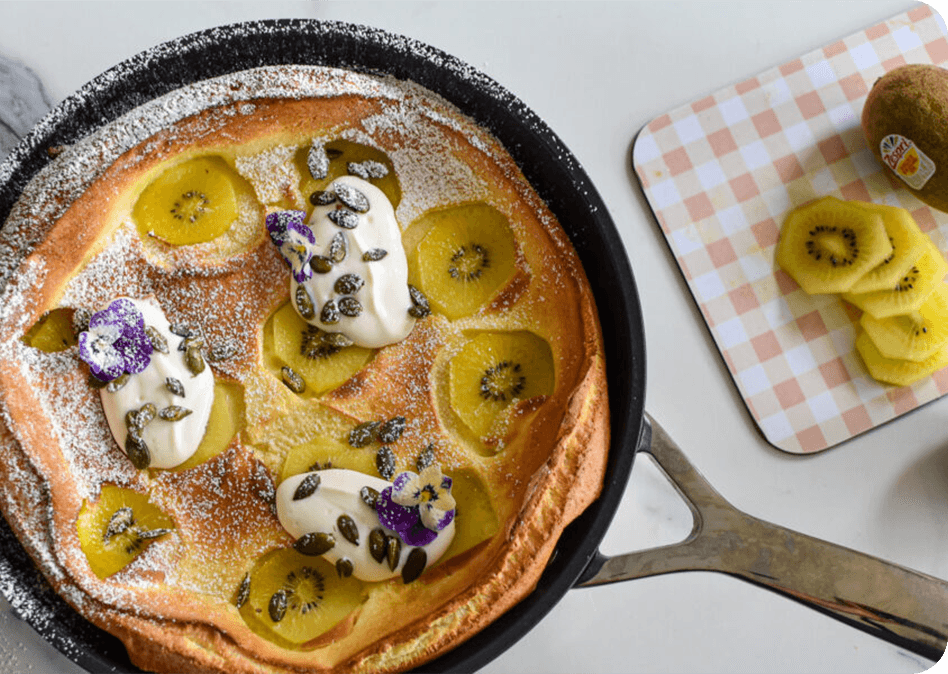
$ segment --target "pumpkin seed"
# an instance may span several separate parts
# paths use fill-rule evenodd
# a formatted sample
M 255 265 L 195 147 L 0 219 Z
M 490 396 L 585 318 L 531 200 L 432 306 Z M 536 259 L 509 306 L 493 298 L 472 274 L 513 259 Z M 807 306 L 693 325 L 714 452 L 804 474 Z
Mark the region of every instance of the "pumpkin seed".
M 427 564 L 427 555 L 424 549 L 420 547 L 416 547 L 411 550 L 402 569 L 402 575 L 404 583 L 408 584 L 417 579 L 423 572 Z
M 112 537 L 123 533 L 129 529 L 135 522 L 134 515 L 132 508 L 125 506 L 117 510 L 110 519 L 106 530 L 103 539 L 107 544 Z
M 192 414 L 192 410 L 186 408 L 182 406 L 172 405 L 164 408 L 160 411 L 158 413 L 159 418 L 166 421 L 179 421 Z
M 337 560 L 335 567 L 339 578 L 346 578 L 351 576 L 354 570 L 354 566 L 351 560 L 347 558 L 341 558 Z
M 127 373 L 123 373 L 123 374 L 107 383 L 105 387 L 108 392 L 115 393 L 126 385 L 130 379 L 130 375 Z
M 290 390 L 297 394 L 302 394 L 306 389 L 306 384 L 302 377 L 291 368 L 287 366 L 283 366 L 281 371 L 282 373 L 282 381 Z
M 343 183 L 337 183 L 335 188 L 336 196 L 342 204 L 358 213 L 365 213 L 369 211 L 370 205 L 368 198 L 358 189 L 350 185 Z
M 410 315 L 416 318 L 423 318 L 427 316 L 431 313 L 430 309 L 430 305 L 425 295 L 410 283 L 408 287 L 410 298 L 413 305 L 408 311 Z
M 321 180 L 327 177 L 328 175 L 330 161 L 325 149 L 321 143 L 314 142 L 311 146 L 307 155 L 307 167 L 312 177 L 316 180 Z
M 302 285 L 298 285 L 295 292 L 295 296 L 296 306 L 301 317 L 305 320 L 309 320 L 315 317 L 315 307 L 307 289 Z
M 353 211 L 345 209 L 336 209 L 328 213 L 327 216 L 331 222 L 344 229 L 355 229 L 359 223 L 359 216 Z
M 379 179 L 388 175 L 389 169 L 383 164 L 373 160 L 366 160 L 360 163 L 351 162 L 347 163 L 347 173 L 358 176 L 366 180 L 373 179 Z
M 386 553 L 387 559 L 389 564 L 390 570 L 394 571 L 397 567 L 400 559 L 402 544 L 401 540 L 397 535 L 388 537 Z
M 374 510 L 376 506 L 377 501 L 380 496 L 379 492 L 371 487 L 367 486 L 363 486 L 360 490 L 360 497 L 365 504 Z
M 376 429 L 380 426 L 381 422 L 377 421 L 368 421 L 358 425 L 349 433 L 348 440 L 349 444 L 353 447 L 360 448 L 367 446 L 372 441 Z
M 318 488 L 321 482 L 321 478 L 319 474 L 312 473 L 302 480 L 295 491 L 292 498 L 293 501 L 303 500 L 313 494 Z
M 337 520 L 337 526 L 341 534 L 346 540 L 354 545 L 359 545 L 359 533 L 357 524 L 350 516 L 343 514 Z
M 357 317 L 362 313 L 363 309 L 362 304 L 354 297 L 346 296 L 339 299 L 338 304 L 338 309 L 341 314 L 348 317 Z
M 268 605 L 268 610 L 269 616 L 272 622 L 277 623 L 283 619 L 286 613 L 288 605 L 286 591 L 281 589 L 272 595 Z
M 162 335 L 158 329 L 150 325 L 145 327 L 146 335 L 153 349 L 163 354 L 169 354 L 169 349 L 166 338 Z
M 340 318 L 340 313 L 334 300 L 329 300 L 322 308 L 320 316 L 320 321 L 325 324 L 334 324 L 339 322 Z
M 381 564 L 385 558 L 387 553 L 387 537 L 384 531 L 380 528 L 374 528 L 369 536 L 369 551 L 371 556 L 376 562 Z
M 187 367 L 194 377 L 196 376 L 205 370 L 205 361 L 201 352 L 200 349 L 191 347 L 185 351 L 185 360 Z
M 322 336 L 322 340 L 324 343 L 337 348 L 344 348 L 350 346 L 355 342 L 343 333 L 325 332 Z
M 186 324 L 180 323 L 172 323 L 169 327 L 169 331 L 178 336 L 184 338 L 188 338 L 200 333 L 198 330 L 192 328 Z
M 124 418 L 126 427 L 129 432 L 135 432 L 140 436 L 143 429 L 138 424 L 138 410 L 134 409 L 127 411 Z
M 334 285 L 335 292 L 341 295 L 352 295 L 359 291 L 364 285 L 364 280 L 358 274 L 352 273 L 342 275 L 338 278 Z
M 202 349 L 205 347 L 205 343 L 203 335 L 195 333 L 183 339 L 179 344 L 177 348 L 178 351 L 185 352 L 189 349 L 193 348 Z
M 128 457 L 135 468 L 142 470 L 148 467 L 151 461 L 150 452 L 144 441 L 136 434 L 128 432 L 125 443 L 125 450 Z
M 153 529 L 155 530 L 142 531 L 138 533 L 138 537 L 143 540 L 150 540 L 159 538 L 171 532 L 173 530 L 166 528 Z
M 145 426 L 155 418 L 156 408 L 154 404 L 150 403 L 146 403 L 139 409 L 133 409 L 128 411 L 125 416 L 125 422 L 127 430 L 130 434 L 134 434 L 140 438 Z
M 185 390 L 183 384 L 177 379 L 173 377 L 167 377 L 165 383 L 166 389 L 174 395 L 181 397 L 185 397 Z
M 383 446 L 378 451 L 376 457 L 376 466 L 379 473 L 384 479 L 391 480 L 395 474 L 396 468 L 396 460 L 392 451 L 389 447 Z
M 373 248 L 365 252 L 364 251 L 362 258 L 364 262 L 378 261 L 382 259 L 387 255 L 387 251 L 383 249 L 379 248 Z
M 434 447 L 433 443 L 427 446 L 419 455 L 416 461 L 416 467 L 419 472 L 421 472 L 435 463 Z
M 240 583 L 237 590 L 235 601 L 235 605 L 238 609 L 242 607 L 249 598 L 250 592 L 250 574 L 246 573 Z
M 74 310 L 72 318 L 72 328 L 75 336 L 78 337 L 78 334 L 89 329 L 89 323 L 93 314 L 91 310 L 81 307 Z
M 348 252 L 348 241 L 344 232 L 340 231 L 335 234 L 332 238 L 329 247 L 329 258 L 336 264 L 343 262 L 347 256 Z
M 397 441 L 403 433 L 406 426 L 406 418 L 403 416 L 396 416 L 383 423 L 378 430 L 378 437 L 379 441 L 385 444 L 391 444 Z
M 330 191 L 318 190 L 312 193 L 309 198 L 311 204 L 315 206 L 328 205 L 335 201 L 336 198 L 334 192 Z
M 87 383 L 91 388 L 98 390 L 103 389 L 107 387 L 109 383 L 100 379 L 93 374 L 90 373 L 88 378 Z
M 302 554 L 310 556 L 318 556 L 324 554 L 335 546 L 335 539 L 333 535 L 329 533 L 317 532 L 306 534 L 298 539 L 294 544 L 293 548 Z
M 152 402 L 147 402 L 141 406 L 137 413 L 136 423 L 137 427 L 144 429 L 147 424 L 154 420 L 157 413 L 157 408 Z
M 315 273 L 322 274 L 328 273 L 332 271 L 333 263 L 329 258 L 319 255 L 314 255 L 310 262 L 310 267 Z
M 300 354 L 309 359 L 318 359 L 327 358 L 338 352 L 342 348 L 332 344 L 325 336 L 327 334 L 314 325 L 307 325 L 302 335 L 300 350 Z
M 214 344 L 210 349 L 207 355 L 206 359 L 211 362 L 218 362 L 232 358 L 236 353 L 238 348 L 236 343 L 232 341 L 228 341 L 226 342 Z

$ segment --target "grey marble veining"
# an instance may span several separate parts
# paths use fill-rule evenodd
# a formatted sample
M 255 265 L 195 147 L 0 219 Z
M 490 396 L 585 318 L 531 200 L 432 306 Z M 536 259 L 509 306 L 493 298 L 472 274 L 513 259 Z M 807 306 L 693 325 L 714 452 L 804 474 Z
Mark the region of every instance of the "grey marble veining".
M 0 160 L 2 160 L 17 143 L 30 129 L 51 108 L 51 102 L 42 83 L 34 72 L 25 65 L 7 57 L 0 53 Z

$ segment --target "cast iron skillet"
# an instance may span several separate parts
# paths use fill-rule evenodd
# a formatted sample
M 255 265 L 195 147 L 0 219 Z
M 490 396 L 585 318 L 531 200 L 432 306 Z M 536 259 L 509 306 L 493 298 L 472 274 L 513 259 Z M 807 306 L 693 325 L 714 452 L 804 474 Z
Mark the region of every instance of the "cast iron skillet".
M 413 80 L 447 99 L 489 130 L 504 144 L 530 182 L 562 223 L 585 267 L 597 303 L 605 341 L 612 436 L 606 479 L 601 497 L 564 532 L 535 591 L 477 635 L 424 668 L 425 672 L 473 671 L 491 661 L 529 631 L 569 589 L 656 574 L 696 569 L 721 571 L 759 584 L 934 660 L 940 657 L 948 640 L 948 583 L 757 520 L 735 510 L 706 483 L 665 433 L 644 411 L 645 349 L 642 318 L 632 273 L 618 233 L 588 176 L 551 130 L 515 97 L 481 73 L 432 47 L 378 30 L 334 22 L 274 20 L 231 25 L 189 35 L 148 50 L 104 73 L 54 109 L 11 153 L 0 173 L 7 176 L 0 186 L 0 222 L 4 222 L 23 187 L 49 160 L 45 148 L 70 144 L 136 106 L 188 83 L 254 67 L 285 64 L 328 65 Z M 0 588 L 20 615 L 65 655 L 89 671 L 135 672 L 121 643 L 84 620 L 50 590 L 6 524 L 0 518 Z M 597 550 L 623 494 L 636 451 L 650 452 L 684 497 L 695 516 L 693 533 L 681 544 L 609 558 Z M 843 582 L 856 576 L 864 583 Z
M 340 23 L 305 20 L 274 20 L 231 25 L 185 36 L 142 53 L 104 73 L 59 105 L 13 150 L 7 160 L 13 171 L 0 188 L 0 222 L 4 222 L 24 186 L 49 160 L 45 148 L 72 143 L 138 105 L 192 82 L 260 66 L 303 64 L 335 66 L 412 80 L 443 96 L 487 128 L 505 145 L 528 179 L 564 225 L 585 266 L 596 295 L 608 354 L 613 441 L 603 497 L 566 531 L 535 593 L 504 617 L 446 657 L 425 666 L 425 671 L 471 671 L 485 665 L 530 629 L 572 585 L 593 556 L 625 488 L 643 426 L 645 359 L 641 314 L 632 274 L 620 239 L 604 205 L 583 170 L 558 139 L 525 105 L 481 73 L 429 46 L 377 30 Z M 134 671 L 120 642 L 85 621 L 46 587 L 4 520 L 0 520 L 0 588 L 36 630 L 74 661 L 91 671 Z

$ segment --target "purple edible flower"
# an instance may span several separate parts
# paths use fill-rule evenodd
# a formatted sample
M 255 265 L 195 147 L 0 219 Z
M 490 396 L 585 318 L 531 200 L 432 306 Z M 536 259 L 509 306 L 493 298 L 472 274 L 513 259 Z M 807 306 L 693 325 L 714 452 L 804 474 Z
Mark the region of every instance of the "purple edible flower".
M 315 243 L 315 238 L 310 228 L 304 223 L 305 211 L 290 210 L 271 213 L 266 217 L 266 226 L 271 239 L 277 247 L 291 269 L 296 283 L 301 283 L 312 277 L 312 270 L 309 264 L 313 256 L 312 247 Z
M 81 332 L 78 339 L 80 356 L 89 366 L 94 376 L 103 381 L 110 381 L 125 373 L 136 374 L 142 371 L 149 365 L 153 348 L 145 331 L 144 320 L 141 313 L 131 300 L 123 297 L 111 302 L 107 308 L 92 315 L 88 330 Z
M 397 533 L 407 545 L 424 546 L 436 539 L 438 533 L 454 520 L 456 503 L 450 492 L 452 480 L 442 474 L 439 466 L 433 465 L 424 470 L 420 475 L 407 471 L 396 476 L 391 487 L 382 490 L 376 502 L 376 507 L 381 524 Z

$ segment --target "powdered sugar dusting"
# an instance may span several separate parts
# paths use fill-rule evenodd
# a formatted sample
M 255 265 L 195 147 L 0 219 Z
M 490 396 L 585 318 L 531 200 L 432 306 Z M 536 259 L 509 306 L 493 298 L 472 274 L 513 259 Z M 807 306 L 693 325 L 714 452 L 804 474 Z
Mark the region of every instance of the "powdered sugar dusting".
M 257 541 L 245 527 L 252 524 L 262 531 L 272 523 L 273 469 L 298 439 L 339 422 L 318 416 L 285 414 L 283 420 L 293 431 L 270 439 L 271 455 L 229 451 L 183 476 L 165 472 L 154 478 L 134 470 L 113 441 L 96 395 L 89 388 L 75 350 L 44 354 L 23 344 L 19 338 L 27 328 L 25 302 L 44 283 L 45 268 L 41 257 L 30 257 L 68 207 L 110 167 L 120 161 L 122 154 L 202 112 L 189 131 L 196 138 L 219 131 L 235 115 L 252 115 L 270 99 L 324 98 L 354 95 L 382 101 L 380 112 L 343 131 L 340 137 L 386 149 L 392 136 L 402 139 L 389 153 L 404 192 L 396 214 L 403 227 L 428 210 L 450 203 L 492 199 L 490 186 L 452 148 L 460 142 L 496 161 L 496 166 L 517 182 L 516 167 L 503 158 L 503 150 L 487 134 L 448 103 L 415 83 L 335 68 L 300 66 L 263 66 L 206 80 L 155 97 L 74 143 L 42 170 L 24 189 L 0 235 L 0 360 L 13 362 L 27 380 L 36 382 L 38 405 L 61 447 L 63 463 L 81 499 L 95 498 L 103 482 L 152 489 L 163 506 L 173 510 L 186 502 L 192 517 L 180 526 L 209 531 L 207 543 L 223 550 L 228 536 L 240 540 L 245 553 L 262 554 L 279 534 Z M 249 384 L 247 366 L 259 358 L 260 325 L 287 288 L 287 271 L 275 251 L 253 233 L 261 208 L 247 205 L 232 241 L 218 247 L 176 248 L 141 239 L 129 218 L 98 242 L 97 251 L 65 286 L 58 305 L 98 309 L 117 295 L 155 297 L 172 321 L 200 325 L 211 343 L 229 340 L 238 347 L 233 361 L 214 364 L 218 374 Z M 49 501 L 41 472 L 13 463 L 8 473 L 24 475 L 21 489 L 2 492 L 4 509 L 26 528 L 24 543 L 69 600 L 83 607 L 91 596 L 110 606 L 137 610 L 136 597 L 156 574 L 180 588 L 223 597 L 234 584 L 235 567 L 205 577 L 176 566 L 177 533 L 155 543 L 108 583 L 74 576 L 80 561 L 63 556 L 76 545 L 51 535 Z M 264 202 L 299 199 L 293 147 L 278 146 L 252 156 L 235 159 L 236 168 Z M 226 519 L 233 530 L 213 532 L 214 516 L 236 492 L 244 493 L 254 517 Z M 428 406 L 428 383 L 405 367 L 394 372 L 412 405 Z M 409 345 L 410 361 L 433 362 L 445 339 L 438 331 Z M 434 50 L 423 51 L 426 58 L 451 68 L 501 97 L 509 96 L 475 71 L 468 70 Z M 94 96 L 143 63 L 138 58 L 89 84 L 79 96 Z M 406 436 L 421 443 L 430 423 L 420 411 L 409 420 Z M 557 228 L 535 194 L 527 190 L 518 196 L 537 211 L 550 232 Z M 0 436 L 0 454 L 26 461 L 16 444 L 24 438 Z M 442 441 L 437 445 L 448 465 L 463 465 L 463 450 Z M 227 483 L 227 466 L 237 466 L 252 489 L 239 491 Z M 69 101 L 33 132 L 38 137 L 79 102 Z M 178 48 L 191 49 L 226 34 L 212 31 L 187 39 Z M 0 183 L 8 179 L 21 156 L 15 151 L 0 168 Z M 416 51 L 416 44 L 368 31 L 374 39 L 388 39 Z M 193 540 L 192 562 L 211 554 Z M 161 59 L 171 47 L 160 47 L 142 58 Z M 6 428 L 17 431 L 6 409 L 0 409 Z M 175 490 L 192 486 L 187 498 L 176 499 Z M 569 268 L 555 271 L 568 279 Z M 241 271 L 253 267 L 253 278 Z M 37 507 L 27 513 L 24 502 Z M 531 271 L 525 259 L 520 268 Z
M 261 203 L 275 203 L 290 195 L 299 196 L 298 184 L 299 178 L 292 161 L 296 150 L 294 146 L 279 145 L 248 157 L 241 156 L 235 159 L 236 168 L 253 186 Z

